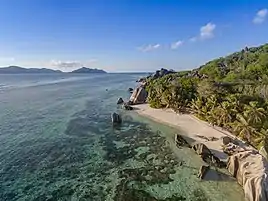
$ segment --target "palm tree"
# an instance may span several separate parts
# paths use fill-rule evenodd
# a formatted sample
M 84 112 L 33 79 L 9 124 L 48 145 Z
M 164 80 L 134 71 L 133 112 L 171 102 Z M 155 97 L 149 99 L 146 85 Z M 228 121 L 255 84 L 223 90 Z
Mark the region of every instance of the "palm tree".
M 223 125 L 223 127 L 224 127 L 231 123 L 232 121 L 232 111 L 233 113 L 231 106 L 231 104 L 227 101 L 225 101 L 221 103 L 215 110 L 216 110 L 215 113 L 217 115 L 217 119 L 218 125 Z
M 251 142 L 251 138 L 256 132 L 255 128 L 251 126 L 248 119 L 246 119 L 243 115 L 239 114 L 237 114 L 237 121 L 235 121 L 234 126 L 234 131 L 239 133 L 237 135 L 243 139 L 248 140 L 246 141 Z
M 228 97 L 227 96 L 227 100 L 231 105 L 233 109 L 233 111 L 234 111 L 238 112 L 243 110 L 243 106 L 239 100 L 236 95 L 232 95 Z
M 258 132 L 258 137 L 257 135 L 254 141 L 258 148 L 262 147 L 263 146 L 267 152 L 268 150 L 268 129 L 266 129 L 266 130 L 262 128 L 260 132 Z
M 211 95 L 209 98 L 208 97 L 206 102 L 207 106 L 211 109 L 209 110 L 213 110 L 218 104 L 218 99 L 216 95 Z
M 254 125 L 256 125 L 262 122 L 266 116 L 265 109 L 260 107 L 258 107 L 258 102 L 256 101 L 252 101 L 248 103 L 250 104 L 249 105 L 245 105 L 245 110 L 244 114 L 247 118 L 248 117 L 249 122 L 253 124 Z
M 203 110 L 202 112 L 202 108 L 203 108 L 205 104 L 202 98 L 201 97 L 197 97 L 197 98 L 196 100 L 192 100 L 191 102 L 191 106 L 190 106 L 193 111 L 199 116 L 202 116 L 204 112 Z

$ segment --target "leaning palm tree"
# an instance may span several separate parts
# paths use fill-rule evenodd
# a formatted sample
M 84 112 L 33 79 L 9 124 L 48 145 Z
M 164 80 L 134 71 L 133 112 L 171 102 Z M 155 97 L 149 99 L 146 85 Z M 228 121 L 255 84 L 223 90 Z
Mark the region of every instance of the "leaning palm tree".
M 244 117 L 243 115 L 239 114 L 237 114 L 237 119 L 234 123 L 234 131 L 237 132 L 239 137 L 246 140 L 247 142 L 251 142 L 251 138 L 256 132 L 255 128 L 250 125 L 249 120 Z
M 249 102 L 249 105 L 245 105 L 245 109 L 244 114 L 247 118 L 248 117 L 249 122 L 253 124 L 254 125 L 256 125 L 262 122 L 266 116 L 265 109 L 260 107 L 258 107 L 258 102 L 254 101 L 250 101 L 252 102 Z

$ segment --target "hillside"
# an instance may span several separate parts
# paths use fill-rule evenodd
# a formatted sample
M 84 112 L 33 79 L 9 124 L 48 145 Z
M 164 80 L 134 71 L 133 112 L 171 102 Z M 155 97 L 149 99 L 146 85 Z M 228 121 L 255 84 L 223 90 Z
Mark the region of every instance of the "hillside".
M 268 152 L 268 44 L 257 47 L 247 48 L 226 57 L 219 58 L 211 61 L 191 71 L 186 71 L 166 74 L 156 73 L 146 79 L 146 89 L 148 92 L 148 101 L 151 107 L 158 108 L 171 108 L 179 112 L 189 112 L 194 114 L 201 119 L 230 131 L 254 146 L 258 148 L 265 145 Z M 162 68 L 160 72 L 166 72 Z
M 25 74 L 32 73 L 30 74 L 41 73 L 62 73 L 61 71 L 57 70 L 48 69 L 44 68 L 39 69 L 37 68 L 24 68 L 17 66 L 8 66 L 10 67 L 6 67 L 0 68 L 0 74 Z
M 246 48 L 241 51 L 232 54 L 226 57 L 219 58 L 211 61 L 200 67 L 198 70 L 200 74 L 205 74 L 210 78 L 214 80 L 231 82 L 234 81 L 248 80 L 251 81 L 261 81 L 267 79 L 268 71 L 268 44 L 266 44 L 258 47 Z

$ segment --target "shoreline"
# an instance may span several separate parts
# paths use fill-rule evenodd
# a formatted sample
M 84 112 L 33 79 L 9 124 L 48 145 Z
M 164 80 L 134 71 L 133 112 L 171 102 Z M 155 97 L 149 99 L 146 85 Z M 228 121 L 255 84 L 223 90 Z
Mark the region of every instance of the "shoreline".
M 140 104 L 134 106 L 135 110 L 138 114 L 151 119 L 157 122 L 165 124 L 170 126 L 178 130 L 179 134 L 182 136 L 191 144 L 196 142 L 205 144 L 211 151 L 215 156 L 224 161 L 227 161 L 228 155 L 223 152 L 222 147 L 222 137 L 229 137 L 238 141 L 240 145 L 249 149 L 254 149 L 246 144 L 241 140 L 229 132 L 224 130 L 219 127 L 209 125 L 209 123 L 203 121 L 192 115 L 188 114 L 178 114 L 170 109 L 158 109 L 152 108 L 147 104 Z M 216 140 L 208 140 L 205 138 L 213 138 Z

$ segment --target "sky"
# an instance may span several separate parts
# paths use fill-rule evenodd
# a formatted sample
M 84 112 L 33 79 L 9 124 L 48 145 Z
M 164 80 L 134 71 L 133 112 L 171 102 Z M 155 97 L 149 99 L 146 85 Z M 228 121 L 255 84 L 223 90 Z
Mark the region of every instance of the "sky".
M 100 68 L 110 72 L 138 72 L 153 71 L 162 67 L 167 69 L 184 70 L 196 68 L 210 60 L 221 56 L 225 56 L 233 52 L 238 51 L 247 46 L 257 46 L 268 42 L 268 0 L 262 0 L 125 0 L 0 0 L 0 66 L 18 65 L 24 67 L 43 67 L 68 71 L 84 66 L 92 68 Z

